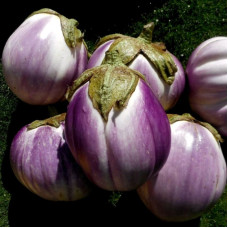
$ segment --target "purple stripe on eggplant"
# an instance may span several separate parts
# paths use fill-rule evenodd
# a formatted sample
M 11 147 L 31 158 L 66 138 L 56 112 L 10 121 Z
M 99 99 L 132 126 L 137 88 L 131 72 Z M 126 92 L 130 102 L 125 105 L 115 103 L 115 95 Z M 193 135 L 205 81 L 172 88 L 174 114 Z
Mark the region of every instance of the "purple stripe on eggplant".
M 102 62 L 105 56 L 105 53 L 109 48 L 114 41 L 115 40 L 112 40 L 108 41 L 103 44 L 96 49 L 93 53 L 88 62 L 87 69 L 93 68 L 93 67 L 101 65 Z
M 149 210 L 161 219 L 168 221 L 187 221 L 198 217 L 209 208 L 215 204 L 223 192 L 226 184 L 226 164 L 219 144 L 209 130 L 202 126 L 196 123 L 185 121 L 177 121 L 171 125 L 171 147 L 169 156 L 165 164 L 156 176 L 151 177 L 147 182 L 138 189 L 138 193 L 140 197 Z
M 47 126 L 41 126 L 32 130 L 27 130 L 27 126 L 23 127 L 14 138 L 11 146 L 10 155 L 11 165 L 14 172 L 19 181 L 32 192 L 45 199 L 56 201 L 71 201 L 83 198 L 90 192 L 90 186 L 89 182 L 81 169 L 74 159 L 63 137 L 64 123 L 62 123 L 58 128 Z
M 3 71 L 6 81 L 10 88 L 20 99 L 29 104 L 42 105 L 55 103 L 63 98 L 67 88 L 86 68 L 88 62 L 87 51 L 83 42 L 77 43 L 75 48 L 68 47 L 64 39 L 61 28 L 60 20 L 58 16 L 43 13 L 34 15 L 26 19 L 9 38 L 4 48 L 2 57 L 3 67 Z
M 88 82 L 76 92 L 73 97 L 68 107 L 66 118 L 66 139 L 69 146 L 76 160 L 82 167 L 88 178 L 92 180 L 96 179 L 96 184 L 100 186 L 104 185 L 109 186 L 110 190 L 113 186 L 110 174 L 107 153 L 107 148 L 105 136 L 105 125 L 103 120 L 97 110 L 93 108 L 92 103 L 88 95 Z
M 133 69 L 138 71 L 144 75 L 148 84 L 151 88 L 153 92 L 162 105 L 165 110 L 168 110 L 174 107 L 182 94 L 185 87 L 185 73 L 183 68 L 179 60 L 173 55 L 170 53 L 177 67 L 177 71 L 175 74 L 175 79 L 172 85 L 168 85 L 161 77 L 152 62 L 149 61 L 147 57 L 142 54 L 138 54 L 134 60 L 129 63 L 128 66 Z M 99 66 L 102 62 L 104 58 L 106 52 L 114 41 L 115 40 L 111 40 L 106 42 L 97 48 L 91 56 L 88 64 L 88 68 L 93 68 L 91 67 Z M 122 51 L 121 55 L 128 55 L 128 53 L 124 53 L 124 51 Z
M 109 150 L 108 156 L 110 161 L 113 161 L 110 164 L 114 179 L 115 185 L 118 189 L 125 190 L 131 185 L 133 189 L 144 183 L 145 180 L 153 173 L 157 172 L 162 166 L 168 155 L 170 143 L 169 135 L 170 131 L 169 124 L 165 114 L 156 98 L 150 94 L 152 93 L 148 86 L 141 79 L 138 86 L 132 96 L 126 108 L 120 111 L 112 110 L 109 115 L 109 120 L 105 129 L 107 143 Z
M 194 50 L 189 59 L 186 69 L 189 85 L 189 99 L 190 105 L 192 110 L 200 116 L 204 121 L 208 122 L 217 128 L 223 136 L 227 136 L 227 69 L 227 37 L 214 37 L 203 42 Z
M 99 112 L 94 108 L 89 96 L 88 91 L 89 81 L 76 91 L 69 104 L 66 117 L 66 140 L 76 160 L 80 165 L 90 180 L 100 187 L 107 190 L 115 190 L 126 191 L 135 189 L 145 182 L 149 176 L 157 172 L 163 165 L 166 160 L 169 153 L 170 143 L 170 126 L 166 115 L 161 105 L 145 82 L 141 78 L 135 90 L 131 96 L 126 107 L 120 110 L 112 109 L 109 114 L 107 123 L 105 122 Z
M 128 66 L 131 68 L 138 71 L 144 75 L 148 84 L 157 98 L 158 99 L 165 110 L 168 110 L 175 106 L 185 87 L 185 74 L 182 66 L 178 59 L 173 55 L 172 56 L 178 70 L 175 74 L 175 79 L 172 85 L 168 85 L 160 76 L 153 64 L 149 62 L 147 58 L 140 54 L 140 55 L 136 57 L 132 63 Z

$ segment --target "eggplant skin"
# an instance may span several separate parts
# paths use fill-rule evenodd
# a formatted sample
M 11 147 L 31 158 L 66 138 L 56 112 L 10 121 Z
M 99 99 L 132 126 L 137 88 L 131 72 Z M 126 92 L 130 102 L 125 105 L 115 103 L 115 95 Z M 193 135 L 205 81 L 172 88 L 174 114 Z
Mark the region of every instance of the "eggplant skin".
M 173 84 L 169 85 L 165 82 L 156 69 L 153 63 L 144 55 L 140 53 L 134 58 L 135 59 L 126 65 L 134 70 L 138 71 L 145 76 L 146 81 L 152 90 L 154 94 L 161 104 L 163 108 L 167 111 L 174 107 L 183 93 L 186 84 L 185 73 L 183 67 L 179 60 L 172 54 L 167 51 L 171 56 L 177 68 L 174 79 Z M 109 50 L 111 45 L 116 40 L 109 40 L 101 45 L 97 48 L 89 59 L 87 69 L 97 66 L 101 65 L 105 56 L 105 52 Z M 122 56 L 127 55 L 128 52 L 123 51 Z
M 226 137 L 227 135 L 227 37 L 214 37 L 203 42 L 194 50 L 189 59 L 186 69 L 189 86 L 189 102 L 192 110 L 196 113 L 205 121 L 211 124 L 218 130 L 220 134 Z
M 104 120 L 98 111 L 94 107 L 88 93 L 89 81 L 75 92 L 68 106 L 66 117 L 66 140 L 74 157 L 89 179 L 99 187 L 108 190 L 129 191 L 137 188 L 145 182 L 151 174 L 157 172 L 163 165 L 168 157 L 170 146 L 170 125 L 164 110 L 144 80 L 140 79 L 126 106 L 120 110 L 113 108 L 110 110 L 107 121 Z
M 40 13 L 32 16 L 26 19 L 14 32 L 8 39 L 3 50 L 2 57 L 3 73 L 7 84 L 13 93 L 20 99 L 28 104 L 37 105 L 44 105 L 56 103 L 63 98 L 67 88 L 86 68 L 88 61 L 87 54 L 87 50 L 83 42 L 78 42 L 74 48 L 70 48 L 66 43 L 61 28 L 60 19 L 55 15 Z
M 203 214 L 206 210 L 213 206 L 221 196 L 225 188 L 226 182 L 226 163 L 220 146 L 208 129 L 198 124 L 185 121 L 179 121 L 171 124 L 171 147 L 169 156 L 165 164 L 158 174 L 158 175 L 152 177 L 143 185 L 137 190 L 138 194 L 142 201 L 150 211 L 158 217 L 163 220 L 175 222 L 186 221 L 196 218 Z
M 53 201 L 71 201 L 78 200 L 87 196 L 90 191 L 90 184 L 81 169 L 75 161 L 63 136 L 64 127 L 64 123 L 60 123 L 62 124 L 57 128 L 50 126 L 41 126 L 32 130 L 27 130 L 27 126 L 24 126 L 15 136 L 11 145 L 10 156 L 11 166 L 15 175 L 20 182 L 29 190 L 42 198 Z

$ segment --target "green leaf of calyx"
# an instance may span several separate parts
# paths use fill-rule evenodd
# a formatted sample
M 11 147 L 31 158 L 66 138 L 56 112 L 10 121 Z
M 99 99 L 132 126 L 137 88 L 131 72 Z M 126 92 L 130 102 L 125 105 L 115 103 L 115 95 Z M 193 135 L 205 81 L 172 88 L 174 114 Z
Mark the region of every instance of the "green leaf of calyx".
M 107 121 L 109 112 L 113 108 L 119 110 L 126 107 L 128 101 L 135 89 L 138 83 L 140 76 L 143 78 L 143 76 L 136 72 L 137 71 L 132 70 L 123 64 L 117 51 L 109 52 L 108 50 L 106 53 L 105 59 L 103 63 L 100 67 L 100 69 L 106 67 L 106 70 L 101 71 L 96 73 L 90 80 L 89 89 L 89 95 L 92 101 L 94 108 L 97 109 L 105 121 Z
M 77 29 L 77 27 L 79 24 L 77 20 L 73 19 L 69 19 L 55 11 L 51 9 L 47 8 L 43 8 L 43 9 L 34 12 L 28 17 L 30 17 L 37 14 L 41 14 L 41 13 L 54 15 L 59 17 L 61 25 L 61 27 L 64 38 L 65 41 L 68 46 L 68 47 L 72 48 L 76 47 L 77 43 L 79 42 L 83 42 L 83 35 L 79 29 Z
M 65 120 L 66 113 L 62 113 L 62 114 L 57 115 L 44 120 L 36 120 L 31 123 L 27 126 L 27 130 L 32 130 L 37 128 L 41 126 L 45 126 L 47 125 L 58 128 L 61 125 L 59 124 Z

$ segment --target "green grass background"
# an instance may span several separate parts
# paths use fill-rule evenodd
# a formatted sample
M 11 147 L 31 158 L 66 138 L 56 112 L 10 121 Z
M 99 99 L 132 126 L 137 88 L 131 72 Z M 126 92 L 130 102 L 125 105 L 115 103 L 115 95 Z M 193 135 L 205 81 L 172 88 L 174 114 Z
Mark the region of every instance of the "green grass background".
M 41 119 L 49 117 L 50 107 L 31 106 L 22 102 L 15 97 L 6 85 L 2 72 L 2 65 L 0 64 L 0 163 L 1 167 L 0 178 L 0 226 L 120 226 L 182 226 L 227 227 L 227 191 L 225 191 L 217 204 L 200 218 L 186 223 L 165 223 L 157 219 L 142 205 L 135 192 L 127 192 L 115 195 L 112 193 L 97 189 L 86 199 L 76 202 L 70 203 L 48 202 L 32 194 L 19 183 L 15 178 L 10 167 L 9 158 L 9 147 L 14 136 L 19 129 L 26 124 L 36 119 Z M 163 41 L 166 45 L 167 49 L 175 55 L 182 63 L 185 69 L 189 57 L 193 50 L 201 43 L 205 40 L 215 36 L 227 36 L 227 2 L 224 0 L 171 0 L 165 1 L 158 5 L 153 6 L 153 1 L 147 1 L 147 8 L 140 15 L 122 23 L 121 29 L 116 28 L 112 33 L 112 29 L 95 34 L 88 31 L 85 35 L 85 39 L 91 53 L 98 37 L 118 32 L 126 35 L 137 36 L 140 32 L 143 25 L 153 20 L 156 25 L 153 37 L 153 41 Z M 187 94 L 187 86 L 186 90 L 176 107 L 170 111 L 180 113 L 192 111 L 188 108 Z M 57 104 L 53 106 L 60 112 L 66 110 L 66 104 Z M 226 159 L 227 149 L 226 150 L 226 139 L 222 147 Z M 135 12 L 126 12 L 130 14 Z M 108 222 L 104 222 L 105 218 Z

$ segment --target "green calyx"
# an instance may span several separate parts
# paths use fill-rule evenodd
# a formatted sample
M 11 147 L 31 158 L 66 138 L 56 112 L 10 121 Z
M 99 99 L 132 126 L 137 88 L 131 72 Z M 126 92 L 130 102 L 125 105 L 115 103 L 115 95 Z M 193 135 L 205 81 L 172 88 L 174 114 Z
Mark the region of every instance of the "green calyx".
M 171 55 L 166 49 L 165 45 L 162 43 L 152 43 L 152 38 L 154 27 L 154 23 L 152 22 L 143 27 L 143 29 L 139 36 L 135 38 L 118 34 L 109 35 L 104 37 L 97 43 L 96 48 L 102 44 L 110 40 L 114 40 L 109 49 L 111 51 L 117 50 L 120 54 L 121 59 L 124 64 L 128 65 L 140 54 L 144 55 L 149 61 L 153 64 L 157 71 L 166 83 L 170 85 L 174 82 L 175 73 L 177 72 L 177 68 Z
M 152 42 L 152 38 L 153 32 L 155 25 L 152 21 L 151 23 L 144 25 L 143 29 L 138 37 L 138 39 L 140 39 L 149 44 Z
M 217 142 L 222 142 L 224 141 L 221 136 L 218 132 L 213 126 L 206 122 L 199 121 L 197 120 L 188 113 L 185 113 L 181 115 L 175 114 L 167 114 L 170 124 L 172 124 L 178 121 L 186 121 L 195 123 L 200 125 L 208 129 L 213 135 Z
M 66 113 L 62 113 L 62 114 L 57 115 L 44 120 L 36 120 L 31 123 L 27 126 L 27 130 L 32 130 L 37 128 L 41 126 L 45 126 L 47 125 L 52 126 L 57 128 L 61 125 L 59 124 L 65 120 Z
M 89 86 L 88 93 L 91 100 L 94 108 L 98 110 L 105 122 L 108 120 L 108 114 L 112 108 L 119 110 L 127 106 L 128 101 L 132 94 L 134 92 L 140 78 L 144 79 L 144 76 L 138 72 L 131 69 L 122 63 L 117 51 L 111 52 L 106 52 L 106 56 L 104 61 L 102 65 L 86 70 L 79 78 L 75 80 L 74 84 L 68 90 L 66 94 L 66 99 L 70 100 L 76 90 L 82 85 L 89 81 Z
M 47 8 L 46 8 L 39 10 L 32 13 L 29 17 L 33 16 L 34 15 L 42 13 L 54 15 L 59 17 L 61 25 L 62 32 L 66 43 L 70 48 L 75 48 L 78 42 L 83 42 L 83 35 L 79 29 L 77 29 L 77 27 L 79 24 L 77 20 L 73 19 L 69 19 L 55 11 Z

